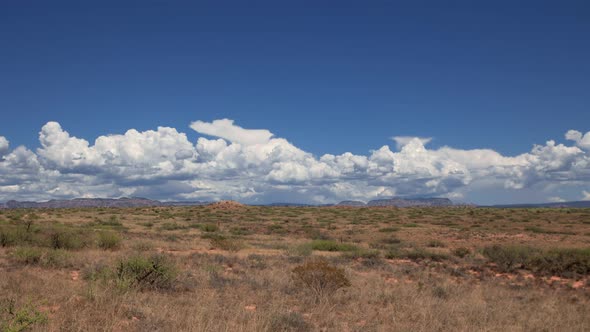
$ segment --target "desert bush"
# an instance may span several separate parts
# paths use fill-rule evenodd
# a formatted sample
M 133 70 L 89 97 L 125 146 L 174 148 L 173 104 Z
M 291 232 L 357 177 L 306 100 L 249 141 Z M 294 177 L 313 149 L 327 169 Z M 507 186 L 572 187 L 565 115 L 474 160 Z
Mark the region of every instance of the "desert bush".
M 564 277 L 573 277 L 582 276 L 590 274 L 590 248 L 584 249 L 552 249 L 541 252 L 533 257 L 527 262 L 531 269 L 536 272 L 542 274 L 558 275 Z
M 471 253 L 470 249 L 469 249 L 465 247 L 458 247 L 460 248 L 455 248 L 452 252 L 452 254 L 458 257 L 463 258 L 465 257 Z
M 113 232 L 101 232 L 98 236 L 98 247 L 104 250 L 114 250 L 119 248 L 122 240 L 120 236 L 117 234 Z
M 287 255 L 297 257 L 307 257 L 311 255 L 313 251 L 311 244 L 307 243 L 303 244 L 302 244 L 291 246 L 286 249 Z
M 50 249 L 43 252 L 40 263 L 42 266 L 56 268 L 64 268 L 72 266 L 71 258 L 71 254 L 65 250 L 61 249 Z
M 379 232 L 388 233 L 395 232 L 399 231 L 399 227 L 385 227 L 380 229 L 379 228 Z
M 359 249 L 354 245 L 345 243 L 341 243 L 331 240 L 315 240 L 311 242 L 311 247 L 313 250 L 324 251 L 353 251 Z
M 544 250 L 523 246 L 503 246 L 495 245 L 493 246 L 484 248 L 483 253 L 490 261 L 496 264 L 501 271 L 511 272 L 519 268 L 527 269 L 539 274 L 556 275 L 566 277 L 574 277 L 580 275 L 586 275 L 590 274 L 590 248 L 582 249 L 574 249 L 568 248 Z
M 215 237 L 211 239 L 210 240 L 211 245 L 213 248 L 217 248 L 223 250 L 229 251 L 236 252 L 243 248 L 243 244 L 240 240 L 232 238 L 220 237 Z
M 30 265 L 38 264 L 41 262 L 41 258 L 43 253 L 39 248 L 29 247 L 17 247 L 12 253 L 12 258 L 18 263 Z
M 433 252 L 422 248 L 416 248 L 408 250 L 403 249 L 398 247 L 393 247 L 384 255 L 388 259 L 398 259 L 405 258 L 413 260 L 424 260 L 441 261 L 445 260 L 449 258 L 447 254 Z
M 213 224 L 204 224 L 199 226 L 200 229 L 205 232 L 215 232 L 219 230 L 219 228 L 217 225 Z
M 4 332 L 19 332 L 28 330 L 36 325 L 41 325 L 47 322 L 47 315 L 38 310 L 30 304 L 19 306 L 17 306 L 15 299 L 8 299 L 0 302 L 0 330 Z
M 68 267 L 72 266 L 70 253 L 62 249 L 43 249 L 35 247 L 18 247 L 13 251 L 11 256 L 14 261 L 21 264 L 30 265 L 38 265 L 43 267 L 60 268 Z
M 18 241 L 18 237 L 16 231 L 12 229 L 0 229 L 0 247 L 6 247 L 15 245 Z
M 328 295 L 331 295 L 339 289 L 345 287 L 349 287 L 351 284 L 343 269 L 339 268 L 328 263 L 328 261 L 322 258 L 316 258 L 296 267 L 292 271 L 292 277 L 296 285 L 304 288 L 312 292 L 318 301 Z
M 349 259 L 360 260 L 362 265 L 368 267 L 375 267 L 380 265 L 383 263 L 378 250 L 373 250 L 361 248 L 351 251 L 342 253 L 342 257 Z
M 117 265 L 115 273 L 116 277 L 121 284 L 144 289 L 171 289 L 177 276 L 176 266 L 163 255 L 154 255 L 148 258 L 140 256 L 135 256 L 125 259 L 119 261 Z
M 69 230 L 61 229 L 56 229 L 49 232 L 49 247 L 56 249 L 64 249 L 71 250 L 80 249 L 87 246 L 87 241 L 81 235 Z
M 312 329 L 309 323 L 307 323 L 301 314 L 296 312 L 291 312 L 289 313 L 274 315 L 270 318 L 270 321 L 268 331 L 293 332 L 302 332 L 311 331 Z
M 482 254 L 490 261 L 494 263 L 501 272 L 511 272 L 519 268 L 524 268 L 527 263 L 533 256 L 539 254 L 537 249 L 525 246 L 508 246 L 493 245 L 484 248 Z
M 445 247 L 445 245 L 442 241 L 433 239 L 433 240 L 428 241 L 427 246 L 433 248 L 441 248 Z
M 82 278 L 89 281 L 99 281 L 97 280 L 106 281 L 112 278 L 113 272 L 110 267 L 106 264 L 102 262 L 95 262 L 85 267 L 82 271 Z

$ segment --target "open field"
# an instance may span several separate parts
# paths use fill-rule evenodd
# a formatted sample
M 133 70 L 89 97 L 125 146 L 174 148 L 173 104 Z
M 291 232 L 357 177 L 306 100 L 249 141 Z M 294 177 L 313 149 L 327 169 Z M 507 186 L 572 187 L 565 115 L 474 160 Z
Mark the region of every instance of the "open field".
M 590 331 L 590 209 L 382 208 L 319 208 L 257 207 L 234 204 L 218 204 L 211 206 L 178 207 L 0 210 L 0 326 L 7 331 L 31 330 L 36 331 L 568 331 Z

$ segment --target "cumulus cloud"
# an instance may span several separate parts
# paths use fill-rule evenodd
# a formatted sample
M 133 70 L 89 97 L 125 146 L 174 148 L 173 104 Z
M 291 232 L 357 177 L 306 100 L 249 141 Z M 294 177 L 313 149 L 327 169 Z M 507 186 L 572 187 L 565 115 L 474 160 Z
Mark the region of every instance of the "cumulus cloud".
M 590 192 L 584 190 L 583 192 L 582 190 L 582 200 L 589 201 L 590 199 Z
M 585 133 L 587 134 L 582 134 L 581 132 L 574 130 L 570 130 L 565 134 L 565 138 L 567 139 L 575 142 L 578 147 L 585 149 L 590 150 L 590 132 Z
M 218 137 L 222 138 L 234 143 L 238 143 L 244 145 L 263 144 L 268 142 L 273 135 L 270 131 L 262 129 L 245 129 L 235 125 L 233 120 L 225 119 L 218 120 L 215 120 L 211 123 L 200 121 L 195 121 L 189 126 L 194 130 L 202 134 Z
M 396 148 L 399 150 L 408 144 L 415 140 L 419 140 L 420 141 L 422 145 L 426 145 L 430 142 L 432 141 L 432 137 L 424 137 L 404 136 L 395 136 L 391 138 L 396 142 Z
M 1 136 L 0 137 L 0 158 L 6 154 L 7 152 L 8 154 L 9 146 L 9 142 L 5 137 Z
M 147 196 L 152 198 L 173 200 L 184 199 L 232 199 L 260 203 L 281 200 L 304 202 L 326 203 L 347 199 L 367 200 L 402 195 L 443 196 L 469 200 L 469 193 L 488 188 L 502 188 L 507 192 L 529 188 L 546 190 L 550 199 L 558 199 L 551 191 L 560 186 L 590 184 L 590 154 L 586 141 L 590 135 L 571 130 L 565 137 L 575 143 L 573 147 L 550 140 L 542 145 L 536 145 L 528 152 L 508 157 L 489 149 L 465 150 L 447 147 L 429 150 L 426 146 L 432 138 L 395 136 L 397 150 L 393 151 L 387 144 L 365 155 L 344 154 L 315 156 L 264 129 L 244 129 L 227 118 L 211 122 L 195 121 L 190 126 L 197 132 L 214 138 L 200 137 L 191 143 L 185 134 L 169 127 L 159 127 L 155 130 L 139 131 L 131 129 L 124 133 L 100 136 L 92 142 L 71 135 L 56 122 L 47 122 L 39 133 L 40 147 L 34 152 L 22 146 L 9 151 L 8 140 L 0 136 L 0 201 L 11 199 L 41 199 L 79 197 Z

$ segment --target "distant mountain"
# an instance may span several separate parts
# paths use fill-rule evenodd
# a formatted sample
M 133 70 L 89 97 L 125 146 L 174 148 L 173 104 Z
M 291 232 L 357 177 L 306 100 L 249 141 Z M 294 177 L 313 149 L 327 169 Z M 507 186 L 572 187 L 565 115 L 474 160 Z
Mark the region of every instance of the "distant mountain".
M 161 202 L 161 201 L 135 197 L 131 198 L 124 197 L 124 198 L 115 199 L 103 198 L 79 198 L 68 200 L 52 200 L 45 202 L 39 202 L 17 201 L 12 200 L 5 203 L 0 203 L 0 208 L 14 209 L 17 208 L 71 208 L 94 207 L 136 207 L 159 206 L 173 206 L 196 205 L 208 204 L 205 202 Z
M 432 198 L 401 198 L 381 199 L 369 201 L 366 205 L 370 207 L 373 206 L 390 206 L 401 207 L 424 206 L 437 206 L 435 207 L 444 206 L 454 206 L 453 202 L 447 198 L 442 198 L 434 197 Z
M 493 205 L 488 207 L 501 208 L 534 208 L 538 207 L 557 208 L 590 208 L 590 201 L 571 201 L 567 202 L 544 203 L 528 204 L 513 204 Z

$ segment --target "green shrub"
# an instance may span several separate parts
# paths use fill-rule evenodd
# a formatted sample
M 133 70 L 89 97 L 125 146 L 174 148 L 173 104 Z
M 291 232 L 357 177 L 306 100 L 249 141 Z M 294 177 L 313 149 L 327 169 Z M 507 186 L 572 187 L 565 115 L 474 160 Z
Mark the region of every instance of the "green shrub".
M 104 250 L 114 250 L 119 248 L 122 240 L 120 236 L 117 234 L 113 232 L 100 232 L 98 238 L 98 247 Z
M 438 240 L 430 240 L 427 244 L 428 247 L 435 248 L 441 247 L 441 248 L 446 246 L 442 241 Z
M 312 292 L 317 301 L 328 295 L 332 294 L 341 288 L 348 287 L 352 284 L 346 276 L 344 270 L 330 264 L 324 258 L 316 258 L 296 267 L 292 271 L 292 277 L 296 285 L 304 288 Z
M 59 268 L 64 268 L 72 266 L 71 258 L 71 254 L 65 250 L 61 249 L 49 249 L 51 250 L 46 250 L 43 254 L 41 258 L 41 265 L 46 267 Z
M 457 256 L 458 257 L 463 258 L 470 254 L 471 254 L 471 250 L 465 247 L 460 247 L 458 248 L 457 248 L 452 251 L 453 255 Z
M 160 255 L 155 255 L 148 258 L 140 256 L 136 256 L 125 259 L 118 262 L 115 273 L 117 279 L 121 284 L 144 289 L 169 289 L 173 287 L 177 274 L 177 268 L 168 260 L 166 256 Z
M 417 248 L 409 250 L 405 250 L 398 247 L 393 247 L 386 253 L 385 257 L 388 259 L 402 259 L 404 258 L 414 260 L 423 260 L 442 261 L 447 259 L 450 257 L 447 255 L 442 253 L 438 253 L 426 250 L 421 248 Z
M 204 225 L 200 225 L 200 229 L 205 232 L 215 232 L 219 230 L 219 228 L 217 225 L 213 224 L 202 224 Z
M 58 268 L 72 267 L 70 254 L 66 251 L 62 249 L 44 249 L 33 247 L 17 247 L 12 253 L 12 257 L 17 263 L 29 265 L 37 265 L 45 267 Z
M 58 229 L 50 232 L 49 235 L 49 246 L 54 249 L 64 249 L 71 250 L 80 249 L 87 246 L 86 240 L 82 238 L 81 235 L 76 233 L 72 231 Z
M 324 251 L 353 251 L 359 249 L 354 245 L 345 243 L 341 243 L 331 240 L 315 240 L 311 242 L 311 247 L 313 250 Z
M 399 231 L 399 227 L 387 227 L 379 229 L 379 232 L 383 232 L 386 233 Z
M 211 239 L 210 238 L 211 247 L 219 249 L 229 251 L 236 252 L 243 248 L 243 243 L 237 239 L 232 238 L 220 237 L 215 237 Z
M 12 256 L 15 261 L 22 264 L 33 265 L 41 263 L 41 259 L 43 252 L 39 248 L 29 247 L 18 247 L 12 252 Z
M 24 306 L 17 307 L 16 302 L 13 298 L 8 300 L 3 300 L 0 304 L 0 331 L 9 332 L 19 332 L 28 330 L 36 325 L 41 325 L 47 323 L 47 315 L 38 310 L 30 304 L 22 305 Z
M 285 314 L 275 315 L 271 317 L 269 325 L 269 331 L 294 332 L 301 332 L 312 331 L 311 324 L 307 323 L 300 313 L 295 312 L 291 312 Z
M 552 249 L 543 252 L 539 255 L 532 257 L 528 264 L 533 271 L 543 274 L 558 275 L 564 277 L 573 277 L 582 276 L 590 274 L 590 248 L 584 249 Z
M 288 247 L 287 249 L 287 253 L 289 256 L 302 257 L 307 257 L 311 255 L 313 251 L 312 246 L 308 243 L 304 243 L 306 244 L 301 244 L 293 246 Z
M 483 255 L 496 265 L 499 270 L 503 272 L 512 272 L 519 268 L 524 268 L 527 263 L 529 262 L 532 257 L 539 254 L 539 250 L 537 249 L 525 246 L 506 246 L 494 245 L 483 248 Z
M 0 229 L 0 247 L 5 247 L 12 246 L 16 244 L 18 240 L 18 237 L 16 231 L 11 229 Z

